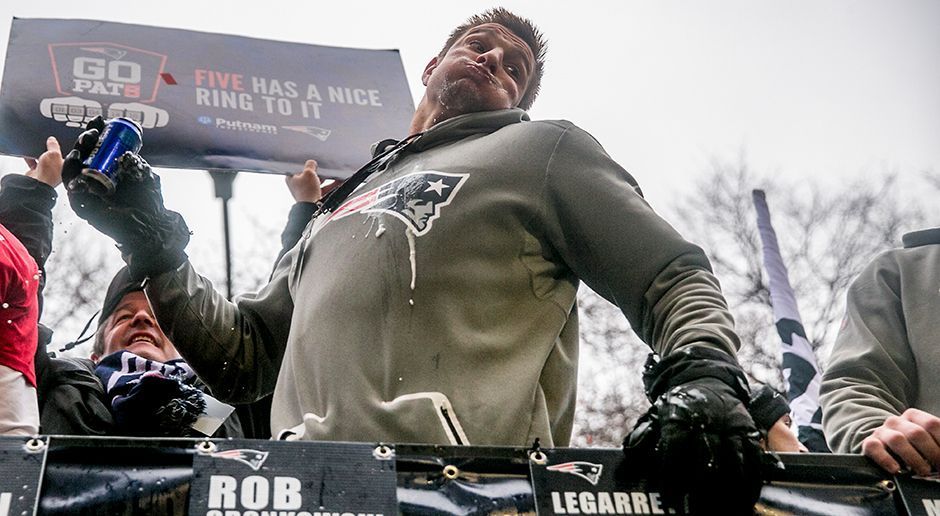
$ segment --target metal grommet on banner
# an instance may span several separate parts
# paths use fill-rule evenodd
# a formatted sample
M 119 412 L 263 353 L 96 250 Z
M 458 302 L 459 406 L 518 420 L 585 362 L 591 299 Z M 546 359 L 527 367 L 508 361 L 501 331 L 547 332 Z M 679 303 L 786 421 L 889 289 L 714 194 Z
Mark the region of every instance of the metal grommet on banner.
M 24 447 L 27 452 L 32 453 L 36 453 L 41 451 L 46 448 L 46 442 L 38 436 L 29 439 L 26 443 Z
M 547 464 L 547 457 L 541 450 L 540 442 L 540 438 L 536 437 L 533 442 L 532 446 L 529 450 L 529 459 L 535 463 L 541 465 Z
M 529 459 L 536 464 L 543 465 L 547 463 L 547 456 L 540 450 L 534 450 L 529 453 Z
M 196 449 L 199 453 L 208 454 L 213 453 L 217 451 L 217 447 L 213 441 L 207 439 L 200 442 L 196 445 Z
M 443 476 L 451 481 L 459 477 L 460 471 L 456 466 L 452 465 L 448 465 L 443 468 Z
M 373 451 L 373 455 L 376 459 L 385 460 L 391 459 L 394 455 L 394 450 L 390 447 L 383 444 L 379 444 Z
M 884 480 L 880 482 L 880 487 L 885 491 L 890 493 L 895 491 L 898 488 L 895 482 L 891 480 Z

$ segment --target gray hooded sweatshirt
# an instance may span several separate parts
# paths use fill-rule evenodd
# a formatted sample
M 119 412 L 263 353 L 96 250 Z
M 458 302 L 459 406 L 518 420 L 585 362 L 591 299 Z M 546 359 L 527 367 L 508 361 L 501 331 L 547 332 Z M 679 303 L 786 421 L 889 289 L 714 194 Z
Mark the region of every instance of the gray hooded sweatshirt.
M 537 437 L 547 446 L 565 446 L 569 442 L 576 396 L 578 351 L 577 288 L 581 280 L 621 309 L 641 338 L 663 355 L 686 345 L 704 345 L 733 354 L 739 345 L 726 304 L 702 250 L 686 241 L 648 206 L 632 176 L 614 162 L 591 136 L 567 121 L 531 122 L 523 111 L 517 109 L 464 115 L 441 122 L 416 139 L 336 209 L 311 221 L 297 245 L 280 260 L 269 284 L 257 293 L 228 302 L 187 264 L 152 279 L 146 288 L 161 324 L 174 341 L 187 344 L 179 350 L 218 397 L 230 401 L 251 401 L 273 390 L 272 430 L 283 437 L 324 440 L 524 446 Z

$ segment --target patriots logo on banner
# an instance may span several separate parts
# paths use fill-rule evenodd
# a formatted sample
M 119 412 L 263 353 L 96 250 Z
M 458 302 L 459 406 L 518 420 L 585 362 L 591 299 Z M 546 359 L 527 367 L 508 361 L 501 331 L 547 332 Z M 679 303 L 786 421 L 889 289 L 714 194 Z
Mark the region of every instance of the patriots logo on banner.
M 283 129 L 294 131 L 314 137 L 321 141 L 326 141 L 332 132 L 331 130 L 313 126 L 282 126 Z
M 574 461 L 545 467 L 548 470 L 571 474 L 577 476 L 586 480 L 593 485 L 597 485 L 604 465 L 591 463 L 583 461 Z
M 111 47 L 81 47 L 81 51 L 82 50 L 94 53 L 99 53 L 107 56 L 115 60 L 119 60 L 127 55 L 127 51 L 118 49 Z
M 255 471 L 259 470 L 269 455 L 269 452 L 250 449 L 235 449 L 210 453 L 210 457 L 232 460 L 246 464 Z
M 453 174 L 434 171 L 425 171 L 407 174 L 345 201 L 326 221 L 337 220 L 356 213 L 385 213 L 402 220 L 415 236 L 420 236 L 428 232 L 431 228 L 433 221 L 439 218 L 442 208 L 450 203 L 470 174 Z

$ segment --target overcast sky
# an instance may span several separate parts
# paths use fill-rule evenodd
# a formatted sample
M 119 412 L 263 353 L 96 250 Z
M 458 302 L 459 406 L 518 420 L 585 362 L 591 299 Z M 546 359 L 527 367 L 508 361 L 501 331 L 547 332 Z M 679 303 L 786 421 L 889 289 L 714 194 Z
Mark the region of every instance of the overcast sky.
M 415 101 L 421 96 L 420 71 L 437 52 L 449 31 L 471 14 L 499 4 L 536 21 L 549 40 L 548 62 L 541 95 L 530 112 L 533 119 L 567 118 L 593 134 L 610 154 L 637 178 L 654 208 L 669 206 L 677 193 L 685 194 L 713 156 L 734 159 L 743 148 L 752 167 L 765 173 L 814 180 L 840 181 L 889 169 L 913 176 L 923 170 L 940 171 L 940 1 L 821 1 L 817 0 L 680 2 L 676 1 L 535 1 L 479 2 L 403 1 L 283 2 L 111 1 L 79 2 L 9 0 L 0 5 L 0 49 L 5 53 L 11 18 L 84 18 L 231 34 L 311 44 L 380 49 L 399 48 Z M 162 171 L 168 205 L 182 212 L 201 241 L 219 243 L 219 213 L 205 172 Z M 238 227 L 251 217 L 271 220 L 279 227 L 291 202 L 280 178 L 240 173 L 233 205 L 237 247 Z M 5 172 L 21 170 L 20 161 L 2 157 L 0 164 Z
M 908 172 L 940 166 L 940 30 L 940 1 L 834 1 L 582 2 L 512 1 L 503 3 L 418 1 L 398 2 L 201 2 L 164 0 L 157 2 L 10 1 L 0 6 L 0 50 L 5 51 L 11 17 L 90 18 L 334 46 L 400 49 L 414 98 L 421 98 L 420 70 L 437 51 L 449 30 L 471 14 L 499 4 L 535 20 L 549 39 L 550 49 L 542 96 L 531 111 L 533 118 L 567 118 L 591 132 L 623 166 L 635 174 L 655 205 L 667 200 L 671 190 L 688 182 L 714 154 L 734 156 L 742 146 L 757 168 L 797 176 L 846 176 L 887 165 Z

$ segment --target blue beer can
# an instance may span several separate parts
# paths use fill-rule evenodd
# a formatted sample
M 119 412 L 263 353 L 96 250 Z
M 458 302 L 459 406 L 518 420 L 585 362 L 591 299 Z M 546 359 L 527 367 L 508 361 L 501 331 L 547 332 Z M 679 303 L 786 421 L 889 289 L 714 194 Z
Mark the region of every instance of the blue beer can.
M 92 180 L 87 182 L 88 186 L 100 193 L 105 195 L 113 193 L 117 185 L 117 163 L 120 157 L 126 152 L 138 153 L 142 146 L 142 129 L 136 122 L 128 118 L 119 117 L 108 120 L 104 130 L 100 136 L 95 148 L 84 162 L 85 167 L 82 172 L 83 177 Z

